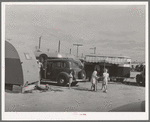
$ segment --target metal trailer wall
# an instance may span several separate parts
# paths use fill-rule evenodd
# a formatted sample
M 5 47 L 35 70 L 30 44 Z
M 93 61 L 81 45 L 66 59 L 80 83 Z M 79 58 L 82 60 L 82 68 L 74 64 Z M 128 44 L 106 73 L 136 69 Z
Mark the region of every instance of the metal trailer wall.
M 39 81 L 39 78 L 38 65 L 36 61 L 36 59 L 33 52 L 27 47 L 23 46 L 25 45 L 20 45 L 14 42 L 11 42 L 5 41 L 5 82 L 6 84 L 21 85 L 23 86 L 26 82 L 31 83 Z

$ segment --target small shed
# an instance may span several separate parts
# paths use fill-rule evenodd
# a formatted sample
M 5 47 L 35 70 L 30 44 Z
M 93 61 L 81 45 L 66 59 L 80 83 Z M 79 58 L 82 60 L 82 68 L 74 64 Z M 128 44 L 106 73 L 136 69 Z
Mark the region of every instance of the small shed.
M 28 84 L 35 83 L 33 82 L 38 82 L 39 80 L 38 63 L 37 65 L 36 59 L 34 54 L 29 48 L 24 45 L 20 45 L 14 42 L 11 42 L 5 41 L 5 84 L 15 85 L 24 86 L 28 81 Z

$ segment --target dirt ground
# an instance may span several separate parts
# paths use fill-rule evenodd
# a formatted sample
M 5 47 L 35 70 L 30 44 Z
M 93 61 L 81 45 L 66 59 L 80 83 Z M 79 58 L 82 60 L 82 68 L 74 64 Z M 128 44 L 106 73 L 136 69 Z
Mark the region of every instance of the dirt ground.
M 47 92 L 42 92 L 38 90 L 33 91 L 33 93 L 14 93 L 6 91 L 5 94 L 5 111 L 8 112 L 107 112 L 124 105 L 130 104 L 131 106 L 130 108 L 132 112 L 132 105 L 133 103 L 133 107 L 137 102 L 141 103 L 146 100 L 145 99 L 145 87 L 141 86 L 137 86 L 136 82 L 135 84 L 135 79 L 127 79 L 127 83 L 113 82 L 109 82 L 108 87 L 108 92 L 106 93 L 102 92 L 101 87 L 101 83 L 102 82 L 98 83 L 98 90 L 97 92 L 93 92 L 90 90 L 91 84 L 90 82 L 79 83 L 75 86 L 70 89 L 66 86 L 67 87 L 57 86 L 57 85 L 53 83 L 49 83 L 50 86 L 52 90 L 46 91 Z M 138 105 L 137 111 L 141 111 L 141 104 Z M 132 73 L 133 76 L 137 74 L 138 73 Z M 134 112 L 134 107 L 133 110 Z

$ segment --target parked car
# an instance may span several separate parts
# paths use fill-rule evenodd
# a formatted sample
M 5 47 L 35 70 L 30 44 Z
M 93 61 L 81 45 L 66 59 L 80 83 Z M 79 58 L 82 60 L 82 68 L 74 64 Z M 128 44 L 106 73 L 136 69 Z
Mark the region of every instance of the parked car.
M 58 59 L 46 59 L 44 62 L 44 69 L 42 73 L 43 75 L 42 74 L 42 79 L 48 79 L 52 81 L 56 81 L 59 85 L 66 86 L 69 81 L 70 74 L 69 74 L 71 70 L 73 73 L 73 81 L 71 85 L 75 85 L 79 82 L 87 81 L 86 80 L 86 74 L 84 70 L 84 67 L 80 60 L 76 60 L 71 58 L 69 59 L 65 58 L 67 59 L 60 58 Z

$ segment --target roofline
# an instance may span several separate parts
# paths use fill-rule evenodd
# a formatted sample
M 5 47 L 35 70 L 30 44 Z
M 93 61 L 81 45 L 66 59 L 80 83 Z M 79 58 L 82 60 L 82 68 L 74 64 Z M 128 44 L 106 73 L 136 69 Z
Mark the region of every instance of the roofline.
M 56 58 L 54 59 L 46 59 L 49 60 L 70 60 L 71 59 L 72 60 L 74 58 Z
M 39 51 L 41 52 L 34 51 L 35 56 L 38 57 L 42 54 L 44 54 L 48 56 L 48 57 L 57 58 L 75 58 L 77 57 L 73 55 L 68 53 L 64 53 L 52 52 L 45 52 Z
M 130 58 L 131 60 L 131 57 L 127 56 L 109 56 L 97 55 L 85 55 L 86 58 L 86 56 L 95 57 L 104 57 L 117 58 Z

